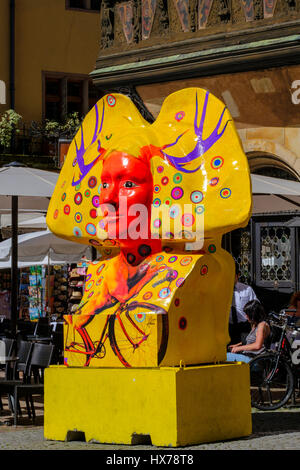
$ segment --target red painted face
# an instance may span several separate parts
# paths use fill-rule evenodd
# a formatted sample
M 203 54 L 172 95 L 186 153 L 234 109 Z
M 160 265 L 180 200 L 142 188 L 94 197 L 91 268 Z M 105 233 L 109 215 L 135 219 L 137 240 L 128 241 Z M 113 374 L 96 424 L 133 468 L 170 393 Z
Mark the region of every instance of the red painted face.
M 153 180 L 150 166 L 145 162 L 125 153 L 114 151 L 104 162 L 101 178 L 102 184 L 102 188 L 100 196 L 100 203 L 105 219 L 108 238 L 125 239 L 135 239 L 136 234 L 140 233 L 139 238 L 145 238 L 150 237 L 150 227 L 151 209 L 153 193 Z

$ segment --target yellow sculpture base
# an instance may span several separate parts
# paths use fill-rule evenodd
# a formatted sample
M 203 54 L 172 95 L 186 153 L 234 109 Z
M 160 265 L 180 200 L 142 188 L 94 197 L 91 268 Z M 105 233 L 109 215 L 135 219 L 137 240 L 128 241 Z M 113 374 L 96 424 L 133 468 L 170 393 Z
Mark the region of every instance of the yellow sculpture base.
M 98 368 L 68 368 L 64 366 L 52 366 L 45 372 L 44 435 L 46 439 L 66 441 L 74 431 L 84 433 L 86 442 L 93 440 L 101 443 L 122 444 L 132 444 L 140 442 L 143 437 L 150 436 L 153 445 L 175 447 L 230 439 L 249 435 L 252 431 L 249 374 L 249 365 L 242 363 L 224 363 L 216 365 L 207 365 L 199 367 L 142 369 Z

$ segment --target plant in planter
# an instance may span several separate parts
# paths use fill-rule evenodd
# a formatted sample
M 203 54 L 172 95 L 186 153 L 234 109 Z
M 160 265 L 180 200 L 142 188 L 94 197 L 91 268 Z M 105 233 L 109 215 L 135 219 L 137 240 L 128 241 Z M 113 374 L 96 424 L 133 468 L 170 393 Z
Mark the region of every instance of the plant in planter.
M 7 149 L 11 146 L 12 140 L 14 133 L 19 133 L 20 131 L 17 127 L 22 118 L 22 116 L 15 112 L 15 111 L 11 109 L 6 111 L 0 118 L 0 144 L 2 147 Z
M 61 126 L 61 130 L 62 132 L 61 136 L 66 138 L 72 140 L 80 126 L 81 122 L 78 112 L 75 112 L 68 115 L 67 116 L 64 122 Z
M 58 141 L 60 138 L 64 138 L 72 140 L 78 129 L 80 125 L 81 121 L 77 112 L 75 112 L 66 116 L 63 122 L 59 122 L 55 120 L 47 119 L 41 123 L 32 122 L 31 127 L 31 134 L 36 137 L 40 137 L 47 142 L 47 148 L 45 151 L 51 155 L 56 156 L 58 152 Z
M 72 139 L 77 131 L 80 125 L 81 121 L 77 112 L 67 115 L 63 122 L 47 119 L 41 123 L 38 123 L 34 121 L 31 124 L 31 131 L 33 135 L 43 137 L 50 141 L 55 141 L 62 137 Z

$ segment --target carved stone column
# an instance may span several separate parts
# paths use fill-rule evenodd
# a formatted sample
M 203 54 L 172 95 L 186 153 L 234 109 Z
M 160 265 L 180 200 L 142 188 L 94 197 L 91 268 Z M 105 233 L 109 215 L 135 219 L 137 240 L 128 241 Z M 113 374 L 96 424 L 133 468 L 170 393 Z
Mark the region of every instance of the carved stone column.
M 162 30 L 166 32 L 169 28 L 169 21 L 168 8 L 168 4 L 167 0 L 158 0 L 157 6 L 158 6 L 159 11 L 160 25 Z
M 141 27 L 140 29 L 141 21 L 141 2 L 137 0 L 133 0 L 133 39 L 134 43 L 139 43 L 141 39 Z
M 105 49 L 113 45 L 114 39 L 114 8 L 112 0 L 102 0 L 101 15 L 101 49 Z
M 219 13 L 218 13 L 222 23 L 227 23 L 230 21 L 231 17 L 231 0 L 220 0 L 220 2 Z

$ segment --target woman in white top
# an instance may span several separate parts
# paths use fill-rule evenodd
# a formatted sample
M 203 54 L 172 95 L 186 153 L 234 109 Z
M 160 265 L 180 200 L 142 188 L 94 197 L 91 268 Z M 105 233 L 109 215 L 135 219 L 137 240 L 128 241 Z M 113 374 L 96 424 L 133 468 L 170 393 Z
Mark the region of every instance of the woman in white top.
M 251 326 L 251 330 L 246 339 L 246 344 L 239 343 L 234 345 L 230 345 L 229 348 L 231 352 L 227 354 L 227 361 L 236 361 L 249 362 L 253 356 L 262 353 L 265 349 L 265 342 L 270 334 L 270 327 L 266 321 L 265 322 L 266 315 L 263 307 L 258 300 L 251 300 L 245 305 L 244 310 L 245 315 Z

